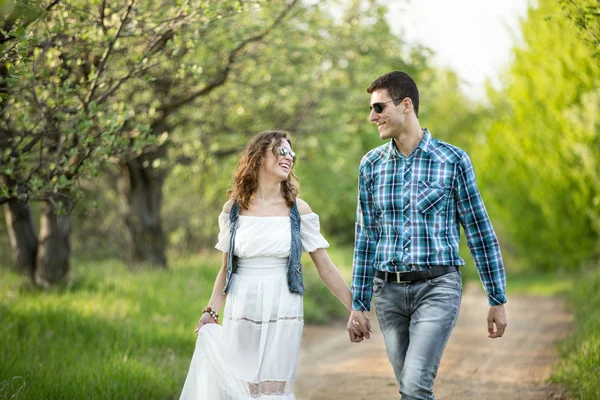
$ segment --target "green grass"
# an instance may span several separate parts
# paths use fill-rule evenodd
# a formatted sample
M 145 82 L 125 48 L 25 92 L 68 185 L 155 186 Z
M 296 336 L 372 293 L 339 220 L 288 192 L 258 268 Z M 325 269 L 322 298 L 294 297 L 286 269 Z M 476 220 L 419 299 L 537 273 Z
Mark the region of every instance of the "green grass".
M 18 276 L 8 271 L 0 271 L 0 399 L 177 399 L 185 378 L 195 343 L 194 327 L 202 309 L 207 303 L 220 263 L 220 254 L 212 253 L 208 256 L 183 257 L 173 261 L 169 271 L 129 271 L 120 260 L 73 263 L 73 278 L 68 287 L 42 292 L 26 287 Z M 346 315 L 346 311 L 319 279 L 308 255 L 305 261 L 306 280 L 305 311 L 307 323 L 323 322 Z M 348 277 L 350 265 L 341 268 Z M 340 252 L 338 258 L 348 257 Z
M 568 390 L 572 399 L 591 400 L 598 399 L 600 392 L 600 269 L 593 273 L 588 273 L 578 279 L 567 296 L 567 302 L 575 314 L 574 329 L 571 335 L 563 341 L 559 347 L 561 357 L 552 378 L 554 382 L 563 384 Z
M 190 260 L 179 260 L 171 271 L 128 272 L 121 261 L 113 260 L 74 266 L 76 276 L 69 287 L 45 293 L 31 290 L 20 285 L 18 278 L 5 272 L 1 274 L 0 311 L 3 322 L 0 326 L 0 352 L 3 356 L 0 362 L 0 398 L 29 399 L 124 399 L 177 398 L 194 347 L 195 337 L 193 329 L 197 318 L 210 293 L 208 283 L 213 277 L 213 269 Z

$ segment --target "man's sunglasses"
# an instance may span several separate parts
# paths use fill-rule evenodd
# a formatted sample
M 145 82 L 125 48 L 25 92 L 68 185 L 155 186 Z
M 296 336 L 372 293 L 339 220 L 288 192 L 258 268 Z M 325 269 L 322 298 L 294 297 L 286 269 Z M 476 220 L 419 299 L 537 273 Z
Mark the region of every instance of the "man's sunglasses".
M 372 104 L 369 108 L 379 114 L 382 113 L 385 107 L 385 104 L 395 101 L 400 100 L 402 99 L 394 99 L 389 101 L 383 102 L 377 102 Z
M 283 146 L 279 146 L 281 147 L 276 148 L 278 156 L 285 157 L 289 154 L 291 157 L 294 164 L 296 163 L 296 153 L 293 151 Z

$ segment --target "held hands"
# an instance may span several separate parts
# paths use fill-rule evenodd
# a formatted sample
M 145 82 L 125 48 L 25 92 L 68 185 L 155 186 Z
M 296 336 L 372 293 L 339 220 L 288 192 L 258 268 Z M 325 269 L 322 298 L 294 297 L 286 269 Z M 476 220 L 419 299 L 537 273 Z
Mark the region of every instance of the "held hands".
M 369 319 L 363 311 L 359 311 L 353 310 L 350 315 L 348 323 L 347 328 L 351 342 L 357 343 L 362 342 L 365 338 L 370 339 L 371 327 Z
M 504 307 L 504 305 L 497 305 L 495 306 L 491 306 L 488 315 L 487 319 L 488 329 L 488 337 L 492 339 L 502 337 L 506 328 L 507 324 L 507 319 Z M 496 329 L 493 328 L 495 324 Z
M 216 324 L 216 322 L 209 313 L 203 313 L 199 320 L 197 324 L 197 326 L 194 332 L 197 334 L 202 327 L 207 324 Z

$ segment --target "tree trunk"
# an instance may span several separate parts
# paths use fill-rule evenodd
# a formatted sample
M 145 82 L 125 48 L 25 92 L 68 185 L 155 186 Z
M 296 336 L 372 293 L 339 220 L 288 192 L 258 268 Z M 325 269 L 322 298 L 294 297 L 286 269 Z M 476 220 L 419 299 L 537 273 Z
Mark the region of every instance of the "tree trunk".
M 34 282 L 36 267 L 36 262 L 38 243 L 38 238 L 35 230 L 35 226 L 31 210 L 29 203 L 15 200 L 9 200 L 4 206 L 6 223 L 15 266 L 18 271 L 32 282 Z
M 129 232 L 131 241 L 129 260 L 134 263 L 147 264 L 161 268 L 167 268 L 167 263 L 165 252 L 165 239 L 162 227 L 161 215 L 162 197 L 162 189 L 166 175 L 164 168 L 155 168 L 153 162 L 164 157 L 166 150 L 162 147 L 159 149 L 122 164 L 121 172 L 118 183 L 123 215 Z
M 45 288 L 48 288 L 57 284 L 65 283 L 68 277 L 69 269 L 70 245 L 71 219 L 69 215 L 59 215 L 58 211 L 53 203 L 43 201 L 40 228 L 40 239 L 38 251 L 37 264 L 38 265 L 35 276 L 35 283 Z

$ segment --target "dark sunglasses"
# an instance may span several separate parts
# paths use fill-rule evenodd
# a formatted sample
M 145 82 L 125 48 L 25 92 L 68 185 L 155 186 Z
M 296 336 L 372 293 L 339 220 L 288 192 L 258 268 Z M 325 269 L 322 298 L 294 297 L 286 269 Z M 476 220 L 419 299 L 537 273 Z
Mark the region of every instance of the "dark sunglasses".
M 389 101 L 383 102 L 377 102 L 372 104 L 369 108 L 370 110 L 374 110 L 377 114 L 382 113 L 385 107 L 385 104 L 395 101 L 400 100 L 402 99 L 394 99 Z
M 291 157 L 294 164 L 296 163 L 296 153 L 293 151 L 283 146 L 279 146 L 281 147 L 276 148 L 278 156 L 285 157 L 289 154 Z

